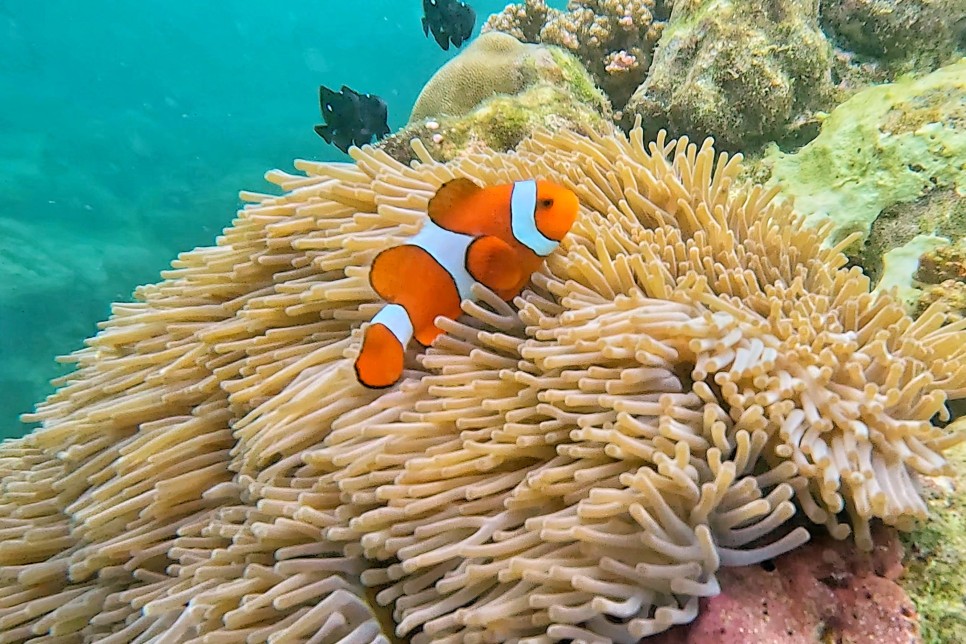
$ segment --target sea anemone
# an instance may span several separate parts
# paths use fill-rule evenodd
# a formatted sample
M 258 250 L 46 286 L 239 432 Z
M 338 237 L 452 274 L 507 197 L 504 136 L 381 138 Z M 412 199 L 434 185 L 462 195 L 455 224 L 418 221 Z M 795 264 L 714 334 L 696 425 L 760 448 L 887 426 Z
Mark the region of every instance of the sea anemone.
M 303 175 L 269 172 L 283 196 L 242 193 L 251 202 L 214 246 L 182 254 L 160 284 L 141 288 L 73 358 L 79 367 L 31 417 L 43 428 L 0 447 L 0 643 L 47 634 L 87 641 L 236 642 L 386 642 L 392 631 L 415 642 L 594 641 L 630 642 L 695 618 L 699 598 L 716 594 L 718 567 L 751 564 L 788 551 L 809 539 L 805 519 L 871 548 L 870 523 L 876 518 L 905 530 L 927 514 L 914 477 L 945 472 L 943 451 L 963 436 L 947 428 L 946 399 L 966 397 L 966 322 L 947 323 L 938 304 L 913 320 L 890 294 L 871 294 L 868 279 L 841 254 L 852 238 L 823 248 L 828 228 L 812 229 L 763 187 L 737 184 L 741 159 L 663 135 L 646 144 L 638 127 L 628 137 L 539 133 L 511 153 L 471 152 L 447 164 L 436 163 L 416 140 L 417 163 L 406 167 L 375 148 L 353 150 L 354 164 L 296 162 Z M 574 188 L 582 200 L 581 216 L 562 246 L 519 298 L 507 304 L 482 287 L 460 321 L 441 321 L 446 333 L 425 352 L 410 351 L 402 383 L 384 393 L 359 386 L 351 368 L 363 325 L 381 305 L 367 283 L 367 268 L 376 252 L 418 231 L 429 199 L 441 184 L 461 175 L 487 186 L 537 175 Z

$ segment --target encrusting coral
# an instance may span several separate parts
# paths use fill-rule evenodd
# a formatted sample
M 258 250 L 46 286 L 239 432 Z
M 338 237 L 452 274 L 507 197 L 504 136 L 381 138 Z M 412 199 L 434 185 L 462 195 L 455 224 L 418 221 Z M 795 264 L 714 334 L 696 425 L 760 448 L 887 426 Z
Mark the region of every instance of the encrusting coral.
M 648 644 L 706 644 L 710 642 L 726 642 L 730 644 L 851 643 L 920 643 L 920 618 L 911 599 L 897 582 L 904 573 L 902 562 L 903 548 L 896 530 L 878 524 L 873 531 L 874 547 L 869 551 L 861 551 L 849 540 L 837 541 L 826 535 L 813 535 L 812 541 L 774 560 L 757 565 L 722 569 L 719 575 L 721 595 L 701 600 L 699 616 L 691 624 L 671 629 L 644 642 Z M 959 641 L 954 637 L 943 642 Z
M 946 471 L 942 452 L 963 435 L 932 420 L 947 420 L 946 399 L 966 397 L 966 322 L 947 324 L 938 305 L 912 320 L 889 294 L 873 295 L 859 269 L 847 269 L 843 246 L 821 247 L 829 226 L 809 230 L 789 207 L 772 201 L 776 191 L 736 182 L 741 160 L 662 134 L 646 145 L 638 127 L 626 138 L 539 134 L 511 153 L 474 152 L 442 165 L 414 142 L 420 162 L 407 167 L 373 147 L 353 151 L 355 164 L 296 162 L 303 175 L 269 172 L 283 196 L 243 193 L 251 202 L 213 247 L 183 253 L 161 283 L 139 289 L 136 303 L 117 305 L 100 332 L 74 359 L 79 367 L 35 413 L 43 428 L 0 447 L 0 643 L 47 635 L 71 642 L 386 642 L 392 631 L 415 642 L 630 642 L 695 618 L 699 598 L 716 595 L 718 567 L 751 564 L 793 549 L 809 538 L 806 528 L 788 522 L 797 512 L 868 549 L 875 518 L 907 530 L 927 513 L 914 478 Z M 487 291 L 425 353 L 410 352 L 402 384 L 385 392 L 362 389 L 351 374 L 361 326 L 381 305 L 367 283 L 367 267 L 377 251 L 417 231 L 437 186 L 460 175 L 488 185 L 537 175 L 568 185 L 582 198 L 581 218 L 522 297 L 507 305 Z

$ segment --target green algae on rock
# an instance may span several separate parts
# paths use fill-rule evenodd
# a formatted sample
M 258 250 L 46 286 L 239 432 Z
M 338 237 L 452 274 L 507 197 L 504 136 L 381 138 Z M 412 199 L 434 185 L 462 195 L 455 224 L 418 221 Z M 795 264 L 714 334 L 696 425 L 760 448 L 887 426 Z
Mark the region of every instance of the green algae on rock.
M 896 288 L 896 294 L 908 307 L 914 307 L 922 291 L 912 284 L 910 277 L 915 274 L 919 265 L 920 257 L 924 254 L 946 245 L 948 239 L 934 235 L 919 234 L 907 242 L 888 251 L 882 257 L 882 265 L 881 274 L 876 287 L 879 290 Z
M 913 202 L 936 188 L 948 187 L 961 194 L 966 188 L 966 63 L 965 59 L 920 78 L 911 78 L 863 90 L 835 109 L 824 122 L 819 136 L 796 153 L 785 154 L 772 147 L 768 154 L 772 162 L 772 181 L 782 186 L 783 195 L 794 198 L 797 210 L 806 214 L 810 224 L 830 220 L 835 224 L 830 243 L 834 243 L 857 230 L 867 237 L 871 227 L 882 211 L 896 204 Z M 924 235 L 937 231 L 919 230 Z
M 906 548 L 905 571 L 901 583 L 916 604 L 920 617 L 923 640 L 926 644 L 943 644 L 949 642 L 966 641 L 966 608 L 963 603 L 966 596 L 966 445 L 960 445 L 947 452 L 947 457 L 954 468 L 955 475 L 933 479 L 925 479 L 924 494 L 931 518 L 929 522 L 910 533 L 900 536 Z
M 597 112 L 574 98 L 572 94 L 562 88 L 547 84 L 540 84 L 514 96 L 494 96 L 465 116 L 431 120 L 406 129 L 382 147 L 398 158 L 411 158 L 410 141 L 414 135 L 419 136 L 430 151 L 440 159 L 450 160 L 468 147 L 483 146 L 496 151 L 510 151 L 537 129 L 556 131 L 564 128 L 584 133 L 590 130 L 600 133 L 613 131 L 613 125 Z

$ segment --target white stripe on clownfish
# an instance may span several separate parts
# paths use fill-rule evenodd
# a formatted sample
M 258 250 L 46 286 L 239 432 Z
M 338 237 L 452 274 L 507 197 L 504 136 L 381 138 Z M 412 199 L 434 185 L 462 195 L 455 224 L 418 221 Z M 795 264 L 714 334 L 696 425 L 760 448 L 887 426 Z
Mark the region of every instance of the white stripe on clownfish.
M 414 331 L 414 327 L 408 312 L 403 306 L 394 303 L 385 305 L 371 320 L 371 324 L 381 324 L 385 325 L 402 346 L 406 347 L 412 338 Z
M 537 185 L 535 180 L 516 181 L 512 188 L 510 209 L 511 223 L 511 230 L 515 239 L 541 257 L 547 257 L 558 247 L 559 243 L 548 238 L 539 231 L 536 224 Z
M 431 219 L 426 219 L 421 230 L 411 239 L 406 243 L 423 249 L 452 277 L 461 300 L 474 300 L 470 287 L 477 281 L 468 272 L 466 266 L 466 255 L 468 247 L 473 241 L 475 237 L 450 231 L 437 225 Z

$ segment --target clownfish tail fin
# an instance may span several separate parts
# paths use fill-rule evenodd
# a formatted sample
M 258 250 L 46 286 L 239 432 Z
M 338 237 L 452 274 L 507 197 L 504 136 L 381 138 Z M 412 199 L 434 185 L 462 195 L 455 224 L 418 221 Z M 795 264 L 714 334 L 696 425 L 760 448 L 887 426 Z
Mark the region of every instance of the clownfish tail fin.
M 359 354 L 354 364 L 355 372 L 358 380 L 363 386 L 374 389 L 386 388 L 396 384 L 403 372 L 405 350 L 413 334 L 413 327 L 408 313 L 405 308 L 397 304 L 389 304 L 380 310 L 366 329 Z

